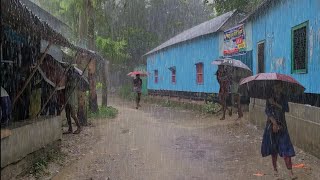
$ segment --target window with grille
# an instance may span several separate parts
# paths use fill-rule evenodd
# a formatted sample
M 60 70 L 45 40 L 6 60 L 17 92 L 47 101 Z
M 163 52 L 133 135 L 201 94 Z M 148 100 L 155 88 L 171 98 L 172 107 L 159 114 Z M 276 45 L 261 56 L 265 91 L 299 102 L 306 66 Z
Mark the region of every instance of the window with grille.
M 174 67 L 170 69 L 171 71 L 171 81 L 174 85 L 176 82 L 176 71 L 175 67 Z
M 157 83 L 158 83 L 158 70 L 155 70 L 154 73 L 154 82 Z
M 258 73 L 264 73 L 265 71 L 265 41 L 260 41 L 258 44 Z
M 292 72 L 295 73 L 306 73 L 307 71 L 307 58 L 308 60 L 307 51 L 307 38 L 308 26 L 308 22 L 306 22 L 292 28 Z
M 200 63 L 196 64 L 196 78 L 197 84 L 203 84 L 204 80 L 203 79 L 203 63 Z

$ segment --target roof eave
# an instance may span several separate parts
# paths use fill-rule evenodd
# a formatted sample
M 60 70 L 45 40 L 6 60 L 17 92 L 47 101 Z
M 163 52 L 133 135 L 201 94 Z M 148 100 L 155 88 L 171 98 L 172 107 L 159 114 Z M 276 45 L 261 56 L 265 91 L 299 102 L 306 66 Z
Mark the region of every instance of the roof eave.
M 230 16 L 222 23 L 216 31 L 200 35 L 201 36 L 197 36 L 183 41 L 173 44 L 170 45 L 166 47 L 156 50 L 159 46 L 150 51 L 142 56 L 142 57 L 150 55 L 160 51 L 169 47 L 179 44 L 198 38 L 208 35 L 218 33 L 216 32 L 220 32 L 221 27 L 223 27 L 226 22 L 228 22 L 229 19 L 234 16 L 234 15 L 237 11 L 237 9 L 232 10 L 234 11 L 230 11 L 228 12 L 232 12 Z
M 245 23 L 249 21 L 255 16 L 256 16 L 257 12 L 261 9 L 267 7 L 265 6 L 271 5 L 269 4 L 273 1 L 269 0 L 264 0 L 257 8 L 246 17 L 238 23 L 242 24 L 240 23 Z

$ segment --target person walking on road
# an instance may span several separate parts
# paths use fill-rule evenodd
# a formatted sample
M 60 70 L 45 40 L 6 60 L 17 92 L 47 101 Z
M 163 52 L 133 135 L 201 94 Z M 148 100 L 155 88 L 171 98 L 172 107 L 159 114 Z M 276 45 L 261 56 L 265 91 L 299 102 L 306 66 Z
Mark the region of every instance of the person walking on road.
M 76 91 L 77 93 L 76 80 L 76 76 L 72 69 L 69 69 L 67 76 L 66 83 L 65 92 L 66 104 L 65 108 L 66 116 L 68 124 L 69 127 L 67 132 L 63 133 L 66 134 L 71 134 L 69 133 L 79 134 L 81 131 L 81 127 L 78 118 L 76 114 L 77 108 L 77 96 Z M 73 118 L 77 127 L 77 130 L 74 133 L 73 131 L 72 128 L 71 117 Z
M 263 136 L 261 148 L 261 153 L 263 157 L 271 155 L 273 167 L 275 172 L 275 176 L 278 176 L 277 161 L 278 156 L 283 157 L 291 179 L 296 179 L 296 175 L 295 177 L 293 173 L 291 157 L 295 156 L 295 151 L 291 141 L 289 135 L 285 118 L 285 112 L 289 112 L 289 108 L 288 103 L 286 96 L 282 92 L 282 85 L 279 83 L 274 85 L 273 90 L 273 97 L 268 99 L 267 98 L 265 112 L 267 116 L 267 121 Z
M 142 106 L 140 104 L 141 97 L 142 83 L 142 79 L 140 78 L 140 74 L 137 74 L 135 79 L 133 81 L 133 89 L 136 94 L 136 109 L 137 109 Z

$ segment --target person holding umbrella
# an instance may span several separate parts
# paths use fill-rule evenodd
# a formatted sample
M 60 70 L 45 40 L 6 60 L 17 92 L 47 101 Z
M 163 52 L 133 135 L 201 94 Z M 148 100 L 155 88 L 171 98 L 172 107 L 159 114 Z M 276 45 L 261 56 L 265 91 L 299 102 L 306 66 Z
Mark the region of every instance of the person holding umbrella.
M 235 120 L 240 120 L 243 116 L 243 114 L 241 106 L 241 95 L 238 90 L 239 90 L 239 80 L 242 77 L 233 72 L 231 72 L 232 75 L 230 85 L 230 90 L 232 101 L 232 105 L 237 104 L 238 116 L 239 117 Z
M 6 128 L 10 123 L 11 125 L 11 117 L 12 109 L 12 105 L 10 97 L 7 92 L 2 86 L 1 89 L 1 105 L 0 110 L 1 128 Z
M 225 114 L 227 109 L 229 112 L 229 116 L 232 116 L 232 108 L 229 109 L 227 106 L 226 100 L 230 90 L 230 77 L 227 73 L 225 67 L 221 66 L 218 66 L 218 69 L 216 73 L 217 79 L 218 82 L 220 86 L 219 91 L 219 96 L 220 102 L 223 108 L 223 114 L 220 120 L 224 120 L 225 118 Z
M 262 157 L 266 157 L 271 155 L 272 159 L 273 168 L 276 176 L 278 176 L 277 161 L 278 156 L 283 157 L 291 179 L 297 179 L 292 170 L 292 162 L 291 158 L 295 155 L 295 151 L 290 138 L 285 117 L 285 113 L 290 111 L 289 109 L 287 97 L 291 94 L 299 94 L 304 92 L 305 88 L 298 82 L 290 76 L 282 74 L 274 73 L 261 73 L 256 75 L 245 78 L 240 82 L 240 92 L 246 93 L 253 98 L 266 99 L 266 105 L 265 112 L 267 116 L 267 121 L 263 136 L 261 147 L 261 153 Z
M 81 131 L 81 126 L 79 122 L 79 120 L 76 113 L 78 108 L 77 107 L 78 104 L 77 99 L 77 84 L 76 82 L 78 77 L 77 76 L 74 69 L 72 68 L 68 70 L 67 75 L 66 83 L 65 88 L 65 95 L 66 103 L 65 110 L 68 126 L 68 131 L 67 131 L 62 134 L 71 134 L 69 133 L 79 134 Z M 77 129 L 74 133 L 72 129 L 71 117 L 73 118 L 75 123 L 77 127 Z
M 136 109 L 137 109 L 142 106 L 140 104 L 142 89 L 142 78 L 141 80 L 140 76 L 146 76 L 149 74 L 146 72 L 138 71 L 134 71 L 129 73 L 126 75 L 133 77 L 134 77 L 133 82 L 133 90 L 136 94 Z
M 220 87 L 220 89 L 219 94 L 224 111 L 223 112 L 223 116 L 220 120 L 225 120 L 225 113 L 227 108 L 229 110 L 226 105 L 226 99 L 229 93 L 231 93 L 233 105 L 235 101 L 237 102 L 238 112 L 238 118 L 237 120 L 244 116 L 243 115 L 241 108 L 240 97 L 240 93 L 238 92 L 240 79 L 247 77 L 253 74 L 249 67 L 242 62 L 238 60 L 229 58 L 221 58 L 223 59 L 218 59 L 213 61 L 212 64 L 217 65 L 218 65 L 217 77 Z M 232 106 L 230 111 L 229 112 L 230 117 L 232 114 Z
M 289 109 L 287 97 L 284 95 L 283 90 L 282 84 L 279 82 L 273 86 L 273 92 L 271 98 L 267 99 L 265 112 L 267 116 L 267 121 L 263 136 L 261 148 L 261 153 L 263 157 L 271 155 L 272 159 L 273 168 L 276 176 L 278 176 L 277 161 L 278 156 L 283 157 L 287 168 L 289 170 L 289 174 L 291 178 L 296 178 L 293 173 L 292 168 L 292 162 L 291 157 L 295 156 L 295 151 L 290 138 L 285 118 L 285 112 L 289 112 Z
M 133 89 L 136 94 L 136 109 L 137 109 L 142 106 L 140 104 L 141 97 L 142 83 L 142 79 L 140 78 L 140 74 L 136 74 L 136 76 L 133 81 Z

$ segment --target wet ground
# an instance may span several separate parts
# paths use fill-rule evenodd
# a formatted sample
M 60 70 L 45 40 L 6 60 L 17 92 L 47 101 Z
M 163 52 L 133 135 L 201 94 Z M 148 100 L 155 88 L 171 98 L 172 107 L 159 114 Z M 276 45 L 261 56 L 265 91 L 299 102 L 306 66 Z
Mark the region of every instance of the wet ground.
M 224 121 L 219 121 L 219 117 L 200 115 L 194 112 L 178 109 L 142 104 L 142 109 L 136 110 L 133 103 L 125 103 L 116 99 L 112 99 L 110 104 L 119 110 L 118 118 L 111 120 L 102 119 L 93 121 L 94 127 L 86 127 L 81 135 L 63 135 L 63 150 L 74 157 L 63 169 L 57 170 L 54 179 L 58 180 L 62 179 L 71 180 L 85 179 L 102 180 L 190 180 L 212 180 L 237 179 L 241 180 L 260 179 L 275 179 L 272 174 L 271 158 L 261 158 L 260 153 L 260 145 L 262 133 L 244 119 L 240 123 L 233 120 L 237 117 L 228 118 Z M 294 165 L 303 163 L 306 167 L 294 169 L 299 178 L 304 180 L 320 178 L 320 160 L 297 149 L 297 156 L 293 159 Z M 283 160 L 279 158 L 279 169 L 282 177 L 286 178 L 287 172 Z

